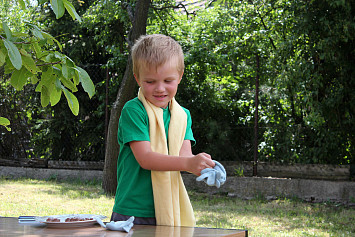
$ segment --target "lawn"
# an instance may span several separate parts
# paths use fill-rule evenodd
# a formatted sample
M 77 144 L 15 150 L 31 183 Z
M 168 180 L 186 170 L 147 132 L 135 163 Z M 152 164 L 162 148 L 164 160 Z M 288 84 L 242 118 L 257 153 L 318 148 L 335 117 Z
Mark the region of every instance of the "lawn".
M 204 227 L 247 229 L 250 236 L 355 236 L 355 208 L 348 207 L 331 203 L 306 203 L 296 199 L 281 199 L 270 201 L 259 198 L 252 200 L 244 200 L 222 196 L 211 196 L 190 191 L 190 196 L 197 221 L 197 226 Z M 109 217 L 103 221 L 108 221 L 111 214 L 114 198 L 103 193 L 100 182 L 62 181 L 55 180 L 9 179 L 2 177 L 0 181 L 0 216 L 15 217 L 22 215 L 35 215 L 39 216 L 65 214 L 100 214 Z

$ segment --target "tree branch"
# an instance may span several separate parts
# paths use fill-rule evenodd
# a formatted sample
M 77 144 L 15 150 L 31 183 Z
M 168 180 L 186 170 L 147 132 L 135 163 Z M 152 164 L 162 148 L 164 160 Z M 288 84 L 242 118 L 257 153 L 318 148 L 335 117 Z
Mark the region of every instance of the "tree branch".
M 61 61 L 56 61 L 58 62 L 54 62 L 41 64 L 36 65 L 36 66 L 40 66 L 53 65 L 61 63 Z
M 124 8 L 126 8 L 129 19 L 133 25 L 134 16 L 134 13 L 131 5 L 130 4 L 125 2 L 125 3 L 122 4 Z
M 161 7 L 157 7 L 152 5 L 151 8 L 155 10 L 159 10 L 172 9 L 177 9 L 184 8 L 185 13 L 186 11 L 187 18 L 188 20 L 189 15 L 194 15 L 195 17 L 196 13 L 195 11 L 191 12 L 188 12 L 188 11 L 185 5 L 181 3 L 177 4 L 179 5 L 173 6 L 175 5 L 170 5 Z
M 260 14 L 259 9 L 257 6 L 258 9 L 256 9 L 256 14 L 258 15 L 265 30 L 269 31 L 269 30 L 265 23 L 262 15 Z M 275 50 L 277 49 L 272 38 L 270 37 L 268 37 L 270 42 L 272 46 Z M 253 1 L 252 0 L 248 0 L 249 4 L 253 5 L 255 8 L 255 5 Z
M 261 20 L 263 26 L 265 30 L 269 31 L 269 30 L 265 23 L 263 18 L 259 12 L 256 13 L 259 15 L 259 16 Z M 268 37 L 271 44 L 276 51 L 276 47 L 272 38 L 270 37 Z
M 165 32 L 167 35 L 167 27 L 164 21 L 161 17 L 158 11 L 159 10 L 157 10 L 153 8 L 153 9 L 156 13 L 163 24 L 164 26 Z
M 123 6 L 126 10 L 132 25 L 134 24 L 134 13 L 132 7 L 129 3 L 123 3 Z M 132 33 L 132 27 L 131 27 L 127 35 L 127 37 L 125 37 L 125 40 L 131 49 L 132 45 L 133 47 L 133 42 L 130 41 L 130 36 Z
M 22 41 L 20 42 L 13 42 L 13 44 L 32 44 L 29 42 Z M 5 38 L 6 40 L 6 38 L 0 35 L 0 38 L 4 40 Z

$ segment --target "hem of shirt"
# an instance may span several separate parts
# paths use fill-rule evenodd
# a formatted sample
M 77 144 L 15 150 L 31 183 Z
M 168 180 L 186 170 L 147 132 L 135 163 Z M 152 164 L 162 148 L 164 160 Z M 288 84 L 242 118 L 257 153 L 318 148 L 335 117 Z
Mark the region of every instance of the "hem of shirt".
M 123 209 L 118 207 L 114 207 L 112 211 L 123 215 L 130 216 L 140 217 L 155 218 L 155 212 L 151 213 L 146 212 L 138 210 L 127 209 Z
M 150 139 L 144 136 L 138 137 L 140 136 L 132 136 L 125 138 L 123 142 L 124 145 L 128 144 L 133 141 L 146 141 L 150 142 Z

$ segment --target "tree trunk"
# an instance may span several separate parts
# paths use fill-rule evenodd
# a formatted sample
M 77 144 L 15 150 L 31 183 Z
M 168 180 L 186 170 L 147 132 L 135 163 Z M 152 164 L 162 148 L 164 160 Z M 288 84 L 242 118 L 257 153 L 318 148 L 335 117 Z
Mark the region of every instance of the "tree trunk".
M 133 67 L 130 55 L 127 63 L 125 73 L 116 98 L 111 110 L 108 128 L 107 141 L 105 152 L 105 162 L 103 176 L 103 184 L 102 184 L 104 191 L 108 194 L 113 194 L 116 192 L 117 182 L 117 160 L 119 152 L 119 147 L 117 139 L 118 123 L 122 108 L 126 102 L 135 96 L 136 88 L 136 83 L 134 79 L 132 69 Z M 129 45 L 131 46 L 140 35 L 146 34 L 146 26 L 149 8 L 151 0 L 137 0 L 131 30 L 128 36 Z

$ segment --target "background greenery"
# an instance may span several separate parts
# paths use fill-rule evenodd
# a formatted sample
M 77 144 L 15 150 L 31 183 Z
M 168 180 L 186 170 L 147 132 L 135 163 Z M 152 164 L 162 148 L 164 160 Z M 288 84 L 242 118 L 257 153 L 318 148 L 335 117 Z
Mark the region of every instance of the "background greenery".
M 197 141 L 194 152 L 207 151 L 217 160 L 253 160 L 255 94 L 255 78 L 258 72 L 260 77 L 259 112 L 259 138 L 258 142 L 259 160 L 268 161 L 306 163 L 354 164 L 355 120 L 354 68 L 355 54 L 354 42 L 355 38 L 355 3 L 351 1 L 329 0 L 296 1 L 277 0 L 259 1 L 215 1 L 193 14 L 184 14 L 176 9 L 167 7 L 176 5 L 174 1 L 153 1 L 148 20 L 147 33 L 163 33 L 171 36 L 180 42 L 184 50 L 186 66 L 184 77 L 176 99 L 192 113 L 194 134 Z M 125 38 L 129 34 L 130 24 L 127 8 L 134 8 L 135 1 L 88 1 L 72 1 L 82 19 L 82 23 L 73 22 L 68 14 L 57 20 L 50 8 L 49 3 L 21 10 L 15 6 L 0 6 L 0 16 L 7 19 L 10 28 L 25 29 L 23 24 L 13 19 L 23 19 L 38 23 L 64 45 L 63 52 L 89 73 L 96 87 L 96 95 L 90 100 L 81 88 L 76 95 L 81 106 L 78 116 L 74 116 L 64 102 L 51 107 L 42 108 L 39 95 L 34 92 L 35 86 L 29 85 L 22 91 L 16 91 L 9 83 L 9 77 L 0 67 L 0 115 L 11 119 L 11 132 L 0 126 L 0 157 L 9 158 L 37 157 L 67 160 L 104 160 L 106 92 L 109 106 L 114 100 L 124 72 L 128 54 Z M 260 59 L 260 67 L 256 63 L 257 55 Z

